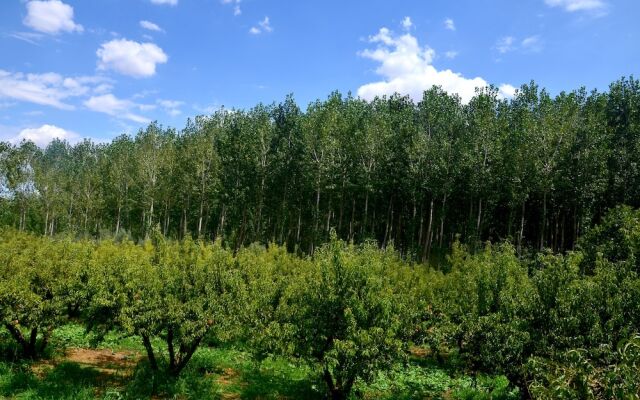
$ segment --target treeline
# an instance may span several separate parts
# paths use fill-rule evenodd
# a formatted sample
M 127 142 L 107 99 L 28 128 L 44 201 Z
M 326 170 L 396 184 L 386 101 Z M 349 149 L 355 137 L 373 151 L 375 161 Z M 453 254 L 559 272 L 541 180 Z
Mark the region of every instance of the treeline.
M 0 145 L 0 222 L 21 229 L 52 235 L 63 232 L 95 237 L 126 235 L 143 240 L 156 225 L 166 237 L 182 238 L 188 235 L 222 241 L 233 250 L 253 242 L 282 244 L 292 251 L 312 253 L 319 244 L 327 241 L 332 227 L 342 239 L 358 242 L 373 238 L 383 247 L 392 242 L 403 255 L 424 261 L 437 248 L 449 247 L 458 234 L 465 243 L 510 239 L 519 252 L 523 248 L 564 250 L 573 248 L 578 238 L 599 219 L 605 210 L 618 204 L 640 205 L 640 81 L 624 78 L 612 84 L 607 92 L 578 90 L 553 96 L 533 83 L 522 86 L 514 98 L 502 101 L 494 88 L 480 90 L 468 104 L 434 86 L 418 104 L 398 95 L 366 101 L 334 92 L 325 100 L 311 103 L 304 112 L 290 96 L 281 103 L 244 110 L 221 111 L 189 121 L 181 132 L 153 123 L 133 137 L 122 135 L 106 144 L 85 141 L 72 145 L 56 139 L 43 150 L 28 142 Z
M 402 369 L 411 348 L 422 349 L 426 363 L 434 363 L 461 373 L 506 375 L 524 398 L 557 399 L 631 399 L 640 396 L 640 211 L 618 206 L 578 242 L 580 250 L 562 256 L 544 252 L 529 260 L 521 260 L 511 244 L 488 245 L 474 254 L 456 241 L 444 269 L 415 268 L 390 247 L 379 249 L 377 244 L 349 245 L 334 236 L 311 257 L 294 255 L 279 246 L 252 246 L 240 249 L 237 254 L 215 242 L 192 240 L 170 241 L 155 229 L 144 243 L 108 240 L 96 241 L 52 238 L 9 230 L 0 231 L 0 323 L 9 331 L 23 357 L 38 357 L 47 346 L 52 331 L 72 320 L 98 333 L 114 330 L 135 337 L 143 343 L 148 359 L 140 366 L 170 378 L 181 374 L 199 347 L 232 343 L 249 350 L 256 358 L 276 354 L 310 365 L 328 396 L 336 400 L 352 398 L 383 371 Z M 431 387 L 412 387 L 411 398 L 425 398 Z

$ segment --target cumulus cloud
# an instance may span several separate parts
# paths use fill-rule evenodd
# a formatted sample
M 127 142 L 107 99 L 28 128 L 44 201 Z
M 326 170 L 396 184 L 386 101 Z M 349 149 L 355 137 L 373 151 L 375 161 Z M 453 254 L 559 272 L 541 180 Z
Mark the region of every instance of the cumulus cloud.
M 57 34 L 63 32 L 82 32 L 84 27 L 74 22 L 74 10 L 70 5 L 66 4 L 59 0 L 53 0 L 45 1 L 35 0 L 26 2 L 27 14 L 23 21 L 25 25 L 37 31 L 49 34 Z
M 31 141 L 40 147 L 44 147 L 54 139 L 66 140 L 70 142 L 75 142 L 81 137 L 76 133 L 53 125 L 45 124 L 36 128 L 28 128 L 21 130 L 19 134 L 11 141 L 15 143 L 19 143 L 24 140 Z
M 273 29 L 270 24 L 270 20 L 268 16 L 266 16 L 263 20 L 259 22 L 257 26 L 254 26 L 250 28 L 249 33 L 256 35 L 263 33 L 263 32 L 268 33 L 273 31 Z
M 359 56 L 378 62 L 376 73 L 381 76 L 382 80 L 365 84 L 358 88 L 357 94 L 364 99 L 370 100 L 378 96 L 396 93 L 406 94 L 416 101 L 420 100 L 424 91 L 434 86 L 441 86 L 446 92 L 458 94 L 463 102 L 467 102 L 475 95 L 475 89 L 488 86 L 487 82 L 479 77 L 470 79 L 450 70 L 439 70 L 432 65 L 435 55 L 435 51 L 427 46 L 422 47 L 414 36 L 408 33 L 397 35 L 386 28 L 382 28 L 376 35 L 369 38 L 369 42 L 376 45 L 376 49 L 366 49 L 360 52 Z M 512 86 L 504 84 L 500 88 L 500 96 L 507 97 L 513 93 Z
M 162 32 L 164 30 L 161 28 L 156 24 L 152 22 L 145 20 L 141 20 L 139 23 L 142 28 L 152 31 L 158 32 Z
M 449 18 L 448 18 L 444 20 L 444 23 L 445 29 L 453 31 L 457 30 L 454 22 L 453 19 Z
M 147 118 L 136 113 L 139 111 L 147 111 L 156 107 L 152 105 L 139 104 L 127 99 L 119 99 L 111 93 L 97 96 L 93 96 L 84 102 L 84 105 L 90 110 L 103 113 L 117 118 L 121 118 L 133 121 L 139 123 L 147 123 L 151 121 Z
M 97 55 L 99 59 L 97 67 L 101 70 L 113 70 L 119 73 L 137 78 L 149 77 L 154 75 L 156 71 L 156 65 L 168 62 L 168 57 L 162 49 L 153 43 L 140 43 L 124 39 L 114 39 L 101 45 L 97 51 Z
M 603 12 L 607 10 L 608 5 L 606 1 L 602 0 L 545 0 L 546 4 L 551 7 L 559 7 L 563 9 L 568 12 L 586 11 L 597 12 Z
M 102 77 L 91 76 L 71 77 L 65 77 L 57 73 L 25 74 L 20 72 L 12 73 L 4 70 L 0 70 L 0 98 L 6 98 L 21 101 L 50 106 L 60 109 L 70 110 L 74 109 L 73 105 L 67 103 L 66 99 L 85 95 L 100 89 L 104 85 L 108 85 Z
M 175 6 L 178 4 L 178 0 L 150 0 L 151 2 L 152 3 L 158 5 L 166 5 Z

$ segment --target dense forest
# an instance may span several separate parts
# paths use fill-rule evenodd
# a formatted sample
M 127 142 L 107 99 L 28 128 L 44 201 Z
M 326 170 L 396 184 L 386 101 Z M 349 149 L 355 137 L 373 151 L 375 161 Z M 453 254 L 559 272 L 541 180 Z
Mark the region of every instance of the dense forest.
M 277 104 L 257 106 L 249 110 L 225 110 L 190 120 L 181 132 L 153 123 L 133 137 L 122 135 L 105 144 L 86 140 L 73 145 L 56 139 L 43 150 L 29 142 L 0 145 L 0 221 L 15 228 L 50 235 L 67 231 L 82 237 L 128 236 L 136 240 L 145 239 L 157 224 L 167 237 L 222 238 L 224 244 L 236 250 L 249 243 L 278 243 L 293 251 L 310 254 L 327 239 L 332 228 L 341 239 L 358 243 L 374 238 L 383 248 L 392 242 L 403 255 L 415 260 L 426 260 L 438 249 L 446 249 L 459 237 L 464 243 L 510 240 L 519 250 L 549 248 L 555 251 L 573 249 L 578 238 L 611 207 L 621 203 L 640 207 L 640 83 L 631 77 L 611 83 L 608 92 L 578 90 L 553 96 L 533 83 L 522 86 L 513 99 L 500 99 L 495 88 L 481 89 L 468 104 L 434 86 L 418 104 L 403 96 L 380 97 L 371 102 L 333 92 L 326 100 L 313 102 L 303 112 L 291 96 Z
M 436 87 L 425 92 L 421 103 L 398 95 L 367 101 L 335 93 L 302 111 L 290 95 L 282 103 L 197 117 L 180 132 L 153 123 L 133 137 L 123 135 L 105 144 L 86 140 L 73 145 L 56 139 L 43 149 L 30 142 L 0 144 L 0 393 L 2 399 L 138 399 L 142 398 L 245 399 L 590 399 L 639 399 L 640 386 L 640 80 L 622 78 L 603 93 L 582 89 L 553 97 L 534 83 L 522 86 L 513 99 L 501 99 L 494 88 L 481 89 L 468 104 Z

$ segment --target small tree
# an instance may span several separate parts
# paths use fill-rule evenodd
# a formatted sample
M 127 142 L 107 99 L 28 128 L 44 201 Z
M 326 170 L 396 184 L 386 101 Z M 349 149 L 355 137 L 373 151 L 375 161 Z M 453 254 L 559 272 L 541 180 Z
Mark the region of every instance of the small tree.
M 98 261 L 97 266 L 100 272 L 94 274 L 92 305 L 92 320 L 105 326 L 111 319 L 128 332 L 141 336 L 152 370 L 159 370 L 156 353 L 152 345 L 152 339 L 158 337 L 164 339 L 169 357 L 167 371 L 176 377 L 185 367 L 206 335 L 214 331 L 224 332 L 234 318 L 236 307 L 242 302 L 236 301 L 242 292 L 242 283 L 233 267 L 231 254 L 217 245 L 207 245 L 187 239 L 179 243 L 167 243 L 161 236 L 155 234 L 155 247 L 147 243 L 144 249 L 131 244 L 118 246 L 109 243 L 108 247 L 123 247 L 115 251 L 107 248 L 107 260 Z
M 322 371 L 322 377 L 327 386 L 331 399 L 347 399 L 357 379 L 368 381 L 380 370 L 389 366 L 404 354 L 403 329 L 411 323 L 403 320 L 404 308 L 385 276 L 383 258 L 375 246 L 354 247 L 337 240 L 334 235 L 330 243 L 318 251 L 312 269 L 303 273 L 304 275 L 281 304 L 283 321 L 278 322 L 282 332 L 288 332 L 286 338 L 294 353 L 318 365 Z
M 25 357 L 35 358 L 46 348 L 52 330 L 66 321 L 70 309 L 78 307 L 83 297 L 76 282 L 79 282 L 82 268 L 88 258 L 90 246 L 83 242 L 58 241 L 13 231 L 1 233 L 0 248 L 0 321 L 20 346 Z

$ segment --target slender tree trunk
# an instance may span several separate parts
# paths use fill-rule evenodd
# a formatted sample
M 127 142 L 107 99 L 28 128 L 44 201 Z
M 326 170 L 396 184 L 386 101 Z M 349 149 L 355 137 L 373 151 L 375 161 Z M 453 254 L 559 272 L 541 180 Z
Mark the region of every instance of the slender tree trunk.
M 480 231 L 482 215 L 482 198 L 480 198 L 478 204 L 478 210 L 476 228 L 477 239 L 481 241 L 481 231 Z
M 154 372 L 158 370 L 158 366 L 152 346 L 149 337 L 146 335 L 141 335 L 142 337 L 144 346 L 147 353 L 148 358 L 151 368 Z
M 420 204 L 419 221 L 418 242 L 417 248 L 421 247 L 423 234 L 424 216 L 424 206 L 423 199 Z
M 120 202 L 119 202 L 117 210 L 116 226 L 115 231 L 115 233 L 116 237 L 119 233 L 121 220 L 121 207 L 122 209 Z
M 366 231 L 367 227 L 368 213 L 369 197 L 369 194 L 368 189 L 365 195 L 364 215 L 364 216 L 362 228 L 362 236 L 365 237 L 367 233 Z
M 164 214 L 165 218 L 163 226 L 163 235 L 167 236 L 169 228 L 170 220 L 170 211 L 169 213 L 170 206 L 170 202 L 168 199 L 165 203 L 165 210 Z
M 301 224 L 301 208 L 298 208 L 298 216 L 296 233 L 295 246 L 297 249 L 300 244 Z
M 518 254 L 521 254 L 521 251 L 523 240 L 525 221 L 525 204 L 526 204 L 525 200 L 523 200 L 521 206 L 521 214 L 520 227 L 518 237 L 518 247 L 517 245 Z
M 441 249 L 443 244 L 444 229 L 444 225 L 446 213 L 446 205 L 447 195 L 446 192 L 443 196 L 441 212 L 440 225 L 439 236 L 438 241 L 439 243 L 438 245 Z
M 385 230 L 382 245 L 383 248 L 385 248 L 387 243 L 388 238 L 390 234 L 390 230 L 393 222 L 393 198 L 389 199 L 389 204 L 385 226 Z
M 562 215 L 561 230 L 560 249 L 562 251 L 566 250 L 565 249 L 565 219 L 566 213 L 563 212 Z
M 347 400 L 347 395 L 342 391 L 340 387 L 336 386 L 329 370 L 325 368 L 323 374 L 323 379 L 327 385 L 331 399 L 332 400 Z
M 176 359 L 174 345 L 173 341 L 174 337 L 174 334 L 173 327 L 169 327 L 167 331 L 167 337 L 166 339 L 168 352 L 169 354 L 169 366 L 170 370 L 173 370 L 176 366 Z
M 355 204 L 356 202 L 354 197 L 352 200 L 352 202 L 351 217 L 349 225 L 349 241 L 352 241 L 354 237 L 354 228 L 355 208 Z
M 547 195 L 546 190 L 543 195 L 543 212 L 541 222 L 540 238 L 539 243 L 539 249 L 542 250 L 544 246 L 544 242 L 546 225 L 547 203 Z
M 426 238 L 423 249 L 422 260 L 424 262 L 429 262 L 431 242 L 432 232 L 433 218 L 434 204 L 434 200 L 432 196 L 430 203 L 429 216 L 427 228 Z
M 204 196 L 201 196 L 200 207 L 199 211 L 198 228 L 198 237 L 201 237 L 202 229 L 203 218 L 204 210 Z
M 49 219 L 49 215 L 48 206 L 45 217 L 44 230 L 44 234 L 46 237 L 47 233 Z

